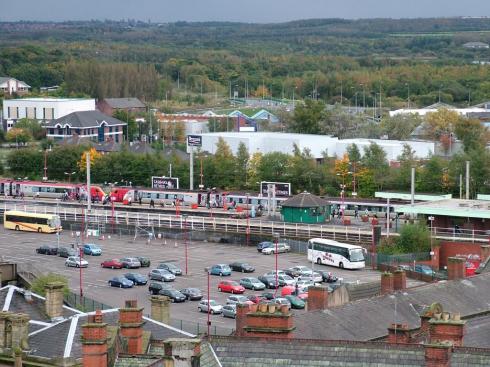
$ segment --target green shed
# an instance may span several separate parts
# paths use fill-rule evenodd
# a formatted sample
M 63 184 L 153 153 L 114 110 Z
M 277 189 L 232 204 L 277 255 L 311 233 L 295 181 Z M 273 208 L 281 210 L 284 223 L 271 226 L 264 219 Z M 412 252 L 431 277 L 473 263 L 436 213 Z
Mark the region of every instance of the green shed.
M 303 192 L 283 202 L 281 206 L 281 213 L 284 221 L 290 223 L 323 223 L 330 215 L 330 205 L 328 201 L 307 192 Z

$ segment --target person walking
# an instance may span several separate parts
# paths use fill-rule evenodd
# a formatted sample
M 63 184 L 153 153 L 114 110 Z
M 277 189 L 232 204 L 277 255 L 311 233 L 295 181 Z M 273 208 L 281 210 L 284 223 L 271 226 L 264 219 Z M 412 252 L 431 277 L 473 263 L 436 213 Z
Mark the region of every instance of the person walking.
M 151 199 L 150 202 L 150 208 L 155 208 L 155 204 L 153 199 Z

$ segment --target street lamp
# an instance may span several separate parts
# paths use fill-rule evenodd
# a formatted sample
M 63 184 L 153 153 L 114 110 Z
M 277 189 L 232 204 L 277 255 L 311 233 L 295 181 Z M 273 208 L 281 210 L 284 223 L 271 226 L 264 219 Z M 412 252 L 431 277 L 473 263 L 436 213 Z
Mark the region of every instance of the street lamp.
M 64 172 L 65 175 L 68 175 L 69 181 L 70 184 L 71 182 L 71 176 L 77 173 L 74 171 L 72 172 Z
M 276 233 L 273 234 L 275 246 L 275 288 L 274 297 L 276 297 L 277 291 L 279 287 L 278 282 L 278 243 L 280 236 L 280 234 L 276 232 Z
M 188 254 L 187 227 L 187 219 L 188 215 L 187 214 L 183 214 L 184 222 L 184 239 L 185 257 L 185 272 L 187 276 L 188 274 Z M 209 309 L 209 304 L 208 307 Z
M 246 226 L 247 224 L 246 231 L 246 246 L 248 247 L 250 243 L 250 219 L 249 202 L 249 198 L 250 194 L 248 193 L 246 193 L 246 204 L 245 208 L 246 212 Z
M 211 324 L 210 317 L 210 270 L 209 268 L 205 268 L 205 271 L 207 275 L 207 301 L 208 305 L 207 310 L 207 334 L 209 338 L 210 332 L 210 328 Z

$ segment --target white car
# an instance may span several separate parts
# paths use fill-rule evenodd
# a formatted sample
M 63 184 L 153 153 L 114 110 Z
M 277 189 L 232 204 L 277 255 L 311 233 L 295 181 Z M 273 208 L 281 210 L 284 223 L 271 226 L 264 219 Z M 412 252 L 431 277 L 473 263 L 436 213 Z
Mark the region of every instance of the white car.
M 290 246 L 284 243 L 278 243 L 277 246 L 277 253 L 282 253 L 286 253 L 290 251 Z M 276 253 L 276 246 L 274 246 L 272 247 L 265 248 L 262 250 L 262 254 L 268 255 Z
M 222 313 L 223 309 L 223 306 L 218 303 L 214 300 L 210 300 L 209 303 L 209 313 L 214 314 L 218 314 Z M 198 307 L 198 311 L 201 312 L 208 312 L 208 302 L 207 300 L 203 300 L 199 302 Z
M 323 278 L 321 274 L 317 272 L 313 272 L 312 270 L 306 270 L 308 271 L 304 271 L 303 274 L 298 277 L 298 279 L 308 279 L 313 281 L 317 283 L 321 283 L 323 280 Z
M 80 268 L 80 267 L 84 268 L 88 267 L 88 262 L 82 258 L 75 256 L 71 256 L 67 258 L 65 262 L 65 266 L 70 267 L 75 267 Z
M 291 286 L 295 285 L 296 281 L 296 279 L 286 274 L 278 274 L 278 280 L 280 285 L 283 286 Z
M 298 288 L 307 288 L 311 286 L 315 286 L 315 284 L 311 279 L 298 279 L 296 282 Z

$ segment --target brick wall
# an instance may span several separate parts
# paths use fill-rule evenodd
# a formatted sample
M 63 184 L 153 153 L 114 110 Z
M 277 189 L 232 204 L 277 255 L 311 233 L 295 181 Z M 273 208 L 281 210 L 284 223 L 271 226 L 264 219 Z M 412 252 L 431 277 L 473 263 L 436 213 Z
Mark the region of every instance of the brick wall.
M 481 257 L 482 256 L 481 249 L 481 244 L 464 242 L 442 241 L 440 244 L 440 255 L 439 257 L 440 261 L 439 263 L 441 268 L 444 268 L 444 266 L 447 266 L 447 260 L 449 257 L 453 257 L 457 255 L 466 255 L 475 254 Z

